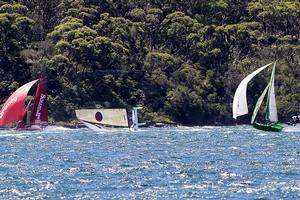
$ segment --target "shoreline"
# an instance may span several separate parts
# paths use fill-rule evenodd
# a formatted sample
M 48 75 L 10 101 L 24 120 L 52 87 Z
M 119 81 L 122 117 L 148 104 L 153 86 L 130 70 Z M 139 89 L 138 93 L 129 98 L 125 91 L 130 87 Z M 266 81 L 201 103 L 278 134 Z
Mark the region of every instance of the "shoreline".
M 219 123 L 211 124 L 191 125 L 176 124 L 174 123 L 170 124 L 162 123 L 157 122 L 159 123 L 148 123 L 144 126 L 141 126 L 141 128 L 149 127 L 150 128 L 152 127 L 157 128 L 161 128 L 180 127 L 201 127 L 208 126 L 219 127 L 238 126 L 251 126 L 251 124 L 247 124 L 243 123 L 239 124 L 240 123 L 228 124 L 223 124 Z M 82 128 L 86 128 L 86 126 L 82 123 L 79 121 L 75 120 L 71 122 L 62 122 L 64 121 L 56 122 L 52 122 L 47 125 L 59 126 L 72 129 Z M 282 123 L 289 126 L 293 126 L 286 123 Z

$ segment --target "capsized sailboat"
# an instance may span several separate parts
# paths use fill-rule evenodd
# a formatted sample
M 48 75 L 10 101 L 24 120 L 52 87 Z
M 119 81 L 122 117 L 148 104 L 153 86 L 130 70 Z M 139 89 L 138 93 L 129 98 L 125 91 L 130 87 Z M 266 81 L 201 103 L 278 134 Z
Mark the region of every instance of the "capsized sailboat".
M 132 123 L 131 127 L 130 124 L 128 120 L 127 110 L 125 108 L 117 109 L 81 109 L 75 110 L 77 119 L 82 122 L 85 126 L 97 132 L 106 131 L 113 131 L 123 129 L 134 130 L 134 131 L 138 130 L 138 129 L 140 125 L 146 125 L 143 123 L 139 123 L 138 120 L 138 109 L 142 109 L 139 107 L 134 107 L 132 111 Z
M 7 126 L 14 123 L 17 123 L 16 129 L 23 129 L 34 130 L 38 129 L 39 130 L 46 126 L 48 122 L 48 118 L 47 95 L 47 78 L 41 78 L 27 83 L 16 90 L 7 100 L 2 108 L 0 112 L 0 127 Z M 34 101 L 29 101 L 29 102 L 24 110 L 24 106 L 27 97 L 30 90 L 36 83 L 38 84 L 36 92 L 34 97 Z
M 76 117 L 85 125 L 89 128 L 95 131 L 100 131 L 112 129 L 128 128 L 129 124 L 128 123 L 127 113 L 126 109 L 77 109 L 79 110 L 75 110 L 76 114 Z
M 274 84 L 275 70 L 276 62 L 270 63 L 256 70 L 243 79 L 239 85 L 235 93 L 233 103 L 233 118 L 236 120 L 238 116 L 244 115 L 248 113 L 247 99 L 246 94 L 247 89 L 247 85 L 252 78 L 253 78 L 260 72 L 273 64 L 273 67 L 270 80 L 257 102 L 252 116 L 251 124 L 253 124 L 253 127 L 261 130 L 268 131 L 281 131 L 284 127 L 283 125 L 278 123 L 277 106 L 276 107 L 275 90 Z M 267 94 L 267 100 L 265 112 L 265 118 L 263 122 L 258 122 L 257 116 L 261 106 L 266 96 Z

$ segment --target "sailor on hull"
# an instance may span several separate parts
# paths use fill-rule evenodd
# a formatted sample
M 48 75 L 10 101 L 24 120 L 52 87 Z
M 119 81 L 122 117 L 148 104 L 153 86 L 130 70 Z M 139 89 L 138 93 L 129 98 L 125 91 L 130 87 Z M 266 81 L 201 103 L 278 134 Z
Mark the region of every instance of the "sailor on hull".
M 293 125 L 297 125 L 295 124 L 300 123 L 300 115 L 294 115 L 296 116 L 292 116 L 292 118 L 290 122 L 287 124 Z

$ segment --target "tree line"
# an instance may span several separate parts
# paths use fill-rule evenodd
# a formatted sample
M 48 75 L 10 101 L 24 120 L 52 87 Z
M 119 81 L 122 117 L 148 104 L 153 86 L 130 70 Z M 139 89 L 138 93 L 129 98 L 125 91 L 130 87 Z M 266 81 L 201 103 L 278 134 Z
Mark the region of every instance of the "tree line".
M 158 1 L 138 0 L 20 0 L 4 1 L 0 0 L 0 97 L 2 106 L 10 93 L 29 80 L 44 76 L 48 76 L 49 114 L 54 121 L 67 121 L 75 119 L 75 108 L 98 108 L 143 106 L 143 120 L 155 122 L 175 122 L 187 125 L 220 124 L 233 124 L 231 109 L 234 92 L 241 79 L 259 67 L 278 59 L 275 82 L 279 117 L 283 121 L 300 112 L 300 40 L 300 2 L 296 0 L 177 0 Z M 265 86 L 270 76 L 270 71 L 265 71 L 249 84 L 248 97 L 249 107 L 253 108 L 257 99 Z M 249 122 L 249 118 L 244 118 L 242 122 Z

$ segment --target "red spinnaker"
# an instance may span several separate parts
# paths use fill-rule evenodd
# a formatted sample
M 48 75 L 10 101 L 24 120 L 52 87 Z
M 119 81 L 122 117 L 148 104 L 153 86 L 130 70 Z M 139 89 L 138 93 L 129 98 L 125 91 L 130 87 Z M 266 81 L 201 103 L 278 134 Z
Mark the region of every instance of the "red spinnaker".
M 48 122 L 48 115 L 47 96 L 47 79 L 45 78 L 41 78 L 43 79 L 39 79 L 38 85 L 34 100 L 34 104 L 32 112 L 31 123 L 31 124 L 35 124 L 41 122 Z
M 24 85 L 15 91 L 8 99 L 2 108 L 0 112 L 0 126 L 3 126 L 10 123 L 15 122 L 22 120 L 23 116 L 24 104 L 28 93 L 31 88 L 38 80 L 34 80 L 34 81 L 29 82 Z

